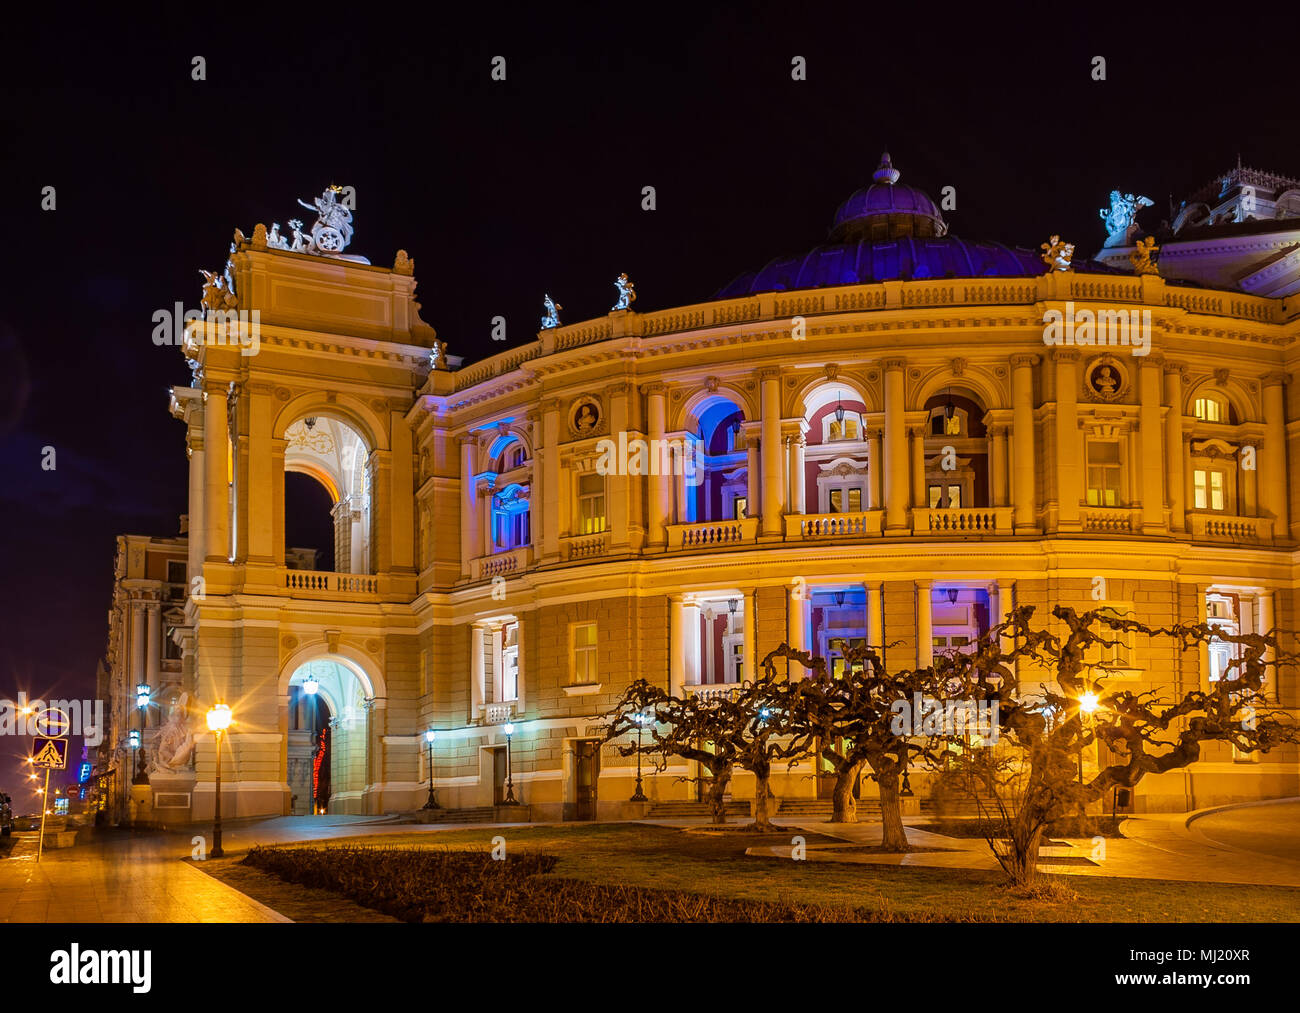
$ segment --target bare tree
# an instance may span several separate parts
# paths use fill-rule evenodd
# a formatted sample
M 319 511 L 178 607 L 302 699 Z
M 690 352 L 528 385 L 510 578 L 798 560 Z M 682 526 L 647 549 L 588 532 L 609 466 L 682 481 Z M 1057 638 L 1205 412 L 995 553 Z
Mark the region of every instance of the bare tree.
M 678 756 L 698 763 L 710 773 L 707 778 L 682 778 L 706 784 L 713 823 L 726 823 L 725 797 L 736 767 L 750 771 L 755 777 L 754 817 L 756 829 L 767 830 L 776 807 L 770 788 L 772 765 L 784 759 L 793 762 L 807 752 L 808 734 L 791 723 L 788 683 L 768 673 L 756 680 L 733 686 L 722 686 L 706 694 L 689 694 L 680 698 L 642 680 L 632 683 L 614 709 L 605 741 L 629 735 L 629 741 L 617 747 L 624 757 L 638 752 L 635 734 L 639 726 L 649 732 L 649 742 L 644 742 L 639 750 L 650 757 L 655 770 L 665 770 L 670 756 Z M 643 725 L 637 722 L 641 714 L 648 718 Z
M 1030 626 L 1032 607 L 1017 609 L 1007 622 L 982 639 L 977 652 L 948 672 L 966 692 L 997 704 L 1000 731 L 1013 747 L 1013 755 L 976 749 L 960 758 L 1007 831 L 1008 843 L 989 842 L 1007 874 L 1018 884 L 1031 885 L 1036 877 L 1039 842 L 1049 821 L 1098 799 L 1115 786 L 1133 787 L 1148 774 L 1181 768 L 1200 759 L 1203 742 L 1227 742 L 1244 752 L 1266 752 L 1282 744 L 1300 742 L 1300 730 L 1290 715 L 1269 705 L 1264 689 L 1270 670 L 1297 662 L 1296 655 L 1278 653 L 1275 635 L 1232 635 L 1204 622 L 1155 628 L 1135 620 L 1057 606 L 1052 614 L 1065 625 L 1064 638 Z M 1107 688 L 1105 671 L 1085 659 L 1094 646 L 1112 647 L 1119 643 L 1094 630 L 1099 626 L 1102 632 L 1133 633 L 1172 644 L 1181 651 L 1196 650 L 1215 641 L 1232 644 L 1235 655 L 1219 679 L 1170 701 L 1159 690 L 1135 691 Z M 1118 758 L 1085 782 L 1077 773 L 1075 758 L 1099 740 Z M 1004 653 L 1000 638 L 1013 635 L 1020 642 L 1013 652 Z M 1030 660 L 1018 679 L 1010 663 L 1017 656 Z M 1027 684 L 1035 674 L 1046 688 L 1030 693 Z

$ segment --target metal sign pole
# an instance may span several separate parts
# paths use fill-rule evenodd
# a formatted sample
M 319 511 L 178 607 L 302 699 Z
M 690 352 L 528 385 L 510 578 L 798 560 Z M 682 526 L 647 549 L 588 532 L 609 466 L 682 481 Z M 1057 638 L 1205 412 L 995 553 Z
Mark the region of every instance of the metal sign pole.
M 43 840 L 46 818 L 48 798 L 48 788 L 50 768 L 46 767 L 44 786 L 44 790 L 42 794 L 42 815 L 40 833 L 38 840 L 38 853 L 36 859 L 37 863 L 40 863 L 43 847 Z

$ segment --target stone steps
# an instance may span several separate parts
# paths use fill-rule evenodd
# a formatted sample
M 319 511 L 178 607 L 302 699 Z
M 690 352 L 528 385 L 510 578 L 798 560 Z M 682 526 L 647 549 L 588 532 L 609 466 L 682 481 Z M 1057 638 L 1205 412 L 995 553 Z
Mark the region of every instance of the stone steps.
M 455 824 L 493 823 L 500 822 L 531 822 L 530 807 L 523 805 L 492 807 L 491 806 L 454 809 L 418 810 L 411 814 L 411 818 L 420 823 Z
M 833 802 L 828 799 L 783 799 L 776 815 L 781 818 L 800 817 L 817 819 L 823 822 L 829 822 L 833 814 Z M 879 818 L 881 814 L 881 807 L 878 800 L 866 799 L 857 801 L 857 814 L 859 819 Z
M 670 819 L 693 818 L 709 818 L 711 814 L 710 805 L 705 802 L 675 801 L 654 802 L 646 818 Z M 744 800 L 730 800 L 726 802 L 725 811 L 728 817 L 747 818 L 751 816 L 751 802 Z

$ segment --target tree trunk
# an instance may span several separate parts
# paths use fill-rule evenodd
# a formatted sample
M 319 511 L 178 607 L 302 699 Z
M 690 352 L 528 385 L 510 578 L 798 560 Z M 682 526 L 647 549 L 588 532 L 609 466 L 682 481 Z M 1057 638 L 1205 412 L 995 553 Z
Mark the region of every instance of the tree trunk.
M 837 772 L 833 793 L 833 810 L 831 822 L 838 823 L 858 823 L 856 801 L 853 794 L 853 789 L 858 780 L 862 764 L 860 762 L 840 768 Z
M 1043 829 L 1038 814 L 1028 806 L 1023 806 L 1011 826 L 1010 853 L 1010 872 L 1014 881 L 1021 886 L 1032 886 L 1036 879 L 1039 847 Z
M 707 795 L 713 824 L 727 824 L 725 797 L 731 775 L 731 766 L 725 766 L 713 772 Z
M 901 805 L 899 794 L 899 776 L 896 770 L 888 773 L 877 773 L 877 779 L 880 790 L 880 797 L 883 826 L 882 850 L 892 852 L 905 852 L 909 848 L 902 820 Z
M 771 796 L 770 785 L 770 772 L 755 773 L 755 787 L 754 816 L 755 828 L 760 831 L 766 831 L 771 829 L 770 816 L 775 810 L 775 799 Z

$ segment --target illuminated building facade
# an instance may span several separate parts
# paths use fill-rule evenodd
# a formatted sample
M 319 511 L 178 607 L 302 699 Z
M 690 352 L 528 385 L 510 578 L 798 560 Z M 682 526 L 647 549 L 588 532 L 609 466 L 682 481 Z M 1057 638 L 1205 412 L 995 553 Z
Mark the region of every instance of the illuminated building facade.
M 871 183 L 839 208 L 826 246 L 737 278 L 708 302 L 645 313 L 632 306 L 572 325 L 549 319 L 534 341 L 463 366 L 419 317 L 413 263 L 400 251 L 391 270 L 259 230 L 236 238 L 225 283 L 207 294 L 261 315 L 255 355 L 233 321 L 217 334 L 193 324 L 185 346 L 195 384 L 173 390 L 172 413 L 187 424 L 190 459 L 189 571 L 204 580 L 185 605 L 198 710 L 220 699 L 234 707 L 223 812 L 241 816 L 291 811 L 295 722 L 304 682 L 316 682 L 332 728 L 330 811 L 375 813 L 419 808 L 427 794 L 426 728 L 436 729 L 433 775 L 443 807 L 484 807 L 502 801 L 508 762 L 515 791 L 536 819 L 627 814 L 636 762 L 599 743 L 603 715 L 638 675 L 681 693 L 725 693 L 782 640 L 836 659 L 850 642 L 891 643 L 891 663 L 927 665 L 937 652 L 965 649 L 1016 605 L 1106 607 L 1153 624 L 1208 619 L 1245 631 L 1298 627 L 1293 552 L 1300 535 L 1300 408 L 1292 379 L 1299 308 L 1292 298 L 1133 273 L 1130 243 L 1106 248 L 1107 263 L 1074 261 L 1060 248 L 1051 269 L 1038 251 L 957 239 L 928 195 L 905 184 L 886 158 Z M 1142 781 L 1133 803 L 1140 812 L 1300 793 L 1296 750 L 1248 757 L 1212 745 L 1193 768 Z M 335 571 L 293 568 L 285 553 L 284 474 L 296 470 L 318 478 L 334 499 Z M 1128 641 L 1093 659 L 1110 684 L 1182 692 L 1215 678 L 1227 661 L 1217 653 L 1174 656 Z M 694 799 L 689 763 L 645 779 L 651 800 Z M 211 814 L 212 737 L 198 735 L 193 818 Z M 809 762 L 774 783 L 781 798 L 824 796 L 829 787 Z M 1291 675 L 1270 690 L 1279 705 L 1294 708 L 1299 688 Z

